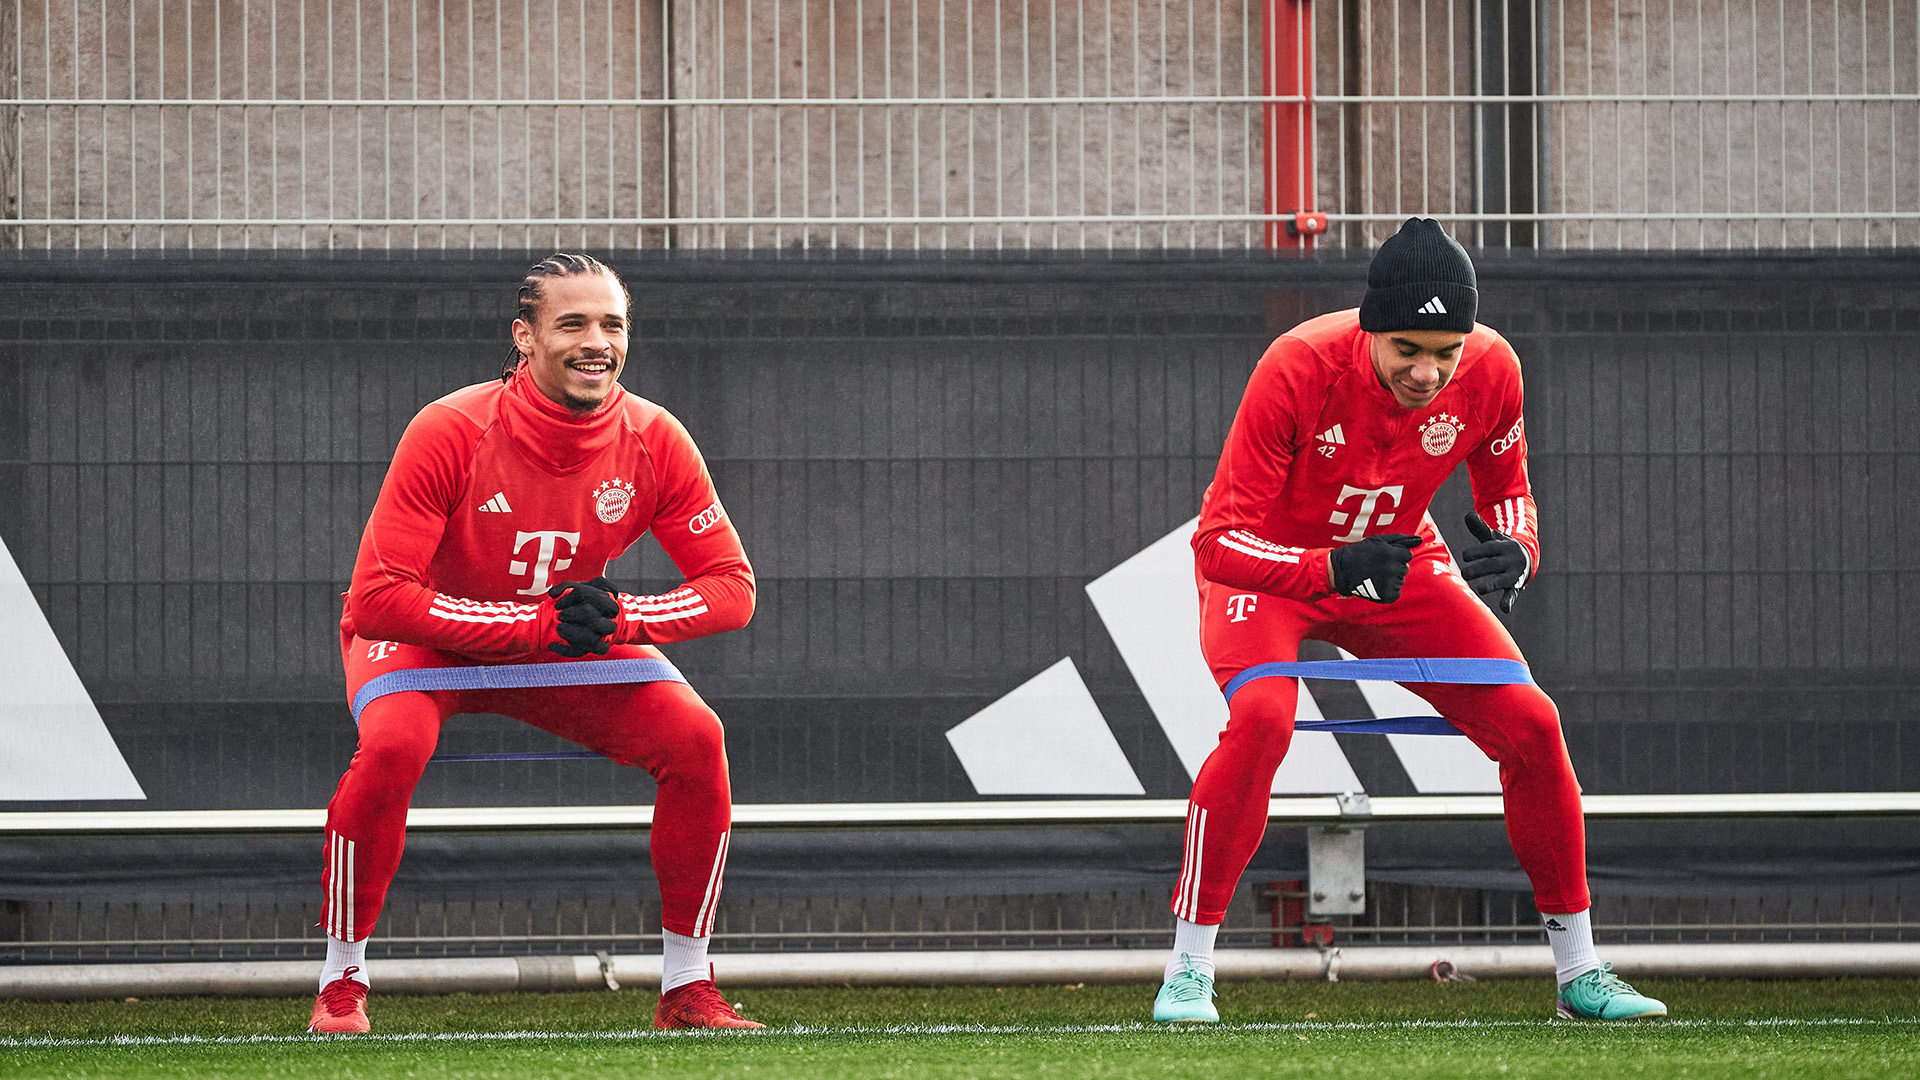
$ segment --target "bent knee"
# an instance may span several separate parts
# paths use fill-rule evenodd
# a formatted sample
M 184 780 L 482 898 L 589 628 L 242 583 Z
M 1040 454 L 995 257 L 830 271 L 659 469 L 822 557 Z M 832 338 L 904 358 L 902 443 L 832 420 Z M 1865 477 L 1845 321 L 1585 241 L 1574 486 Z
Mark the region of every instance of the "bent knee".
M 702 702 L 681 721 L 680 751 L 690 759 L 725 759 L 725 736 L 724 727 L 716 712 Z
M 1220 736 L 1223 743 L 1231 742 L 1239 753 L 1260 756 L 1283 756 L 1291 740 L 1298 701 L 1298 682 L 1290 678 L 1264 678 L 1248 682 L 1236 691 L 1229 704 L 1229 724 Z
M 436 747 L 436 733 L 421 733 L 386 730 L 363 732 L 352 762 L 352 767 L 368 769 L 381 775 L 394 777 L 409 776 L 417 779 L 423 772 Z
M 1550 698 L 1536 688 L 1526 686 L 1525 692 L 1514 694 L 1515 699 L 1499 718 L 1498 727 L 1521 760 L 1565 756 L 1565 744 L 1558 710 Z
M 644 755 L 647 761 L 635 760 L 628 764 L 645 764 L 657 779 L 663 779 L 667 773 L 683 777 L 726 775 L 725 729 L 717 714 L 702 702 L 693 702 L 675 711 L 672 721 L 657 732 L 653 753 Z

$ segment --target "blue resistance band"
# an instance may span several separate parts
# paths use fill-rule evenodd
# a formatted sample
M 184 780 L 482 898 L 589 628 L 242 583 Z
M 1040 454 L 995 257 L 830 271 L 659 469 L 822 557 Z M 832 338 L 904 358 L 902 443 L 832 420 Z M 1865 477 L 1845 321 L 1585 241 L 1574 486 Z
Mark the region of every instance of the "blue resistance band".
M 1330 661 L 1272 662 L 1248 667 L 1229 680 L 1221 690 L 1228 702 L 1243 685 L 1258 679 L 1274 677 L 1486 685 L 1534 684 L 1527 665 L 1515 660 L 1484 658 L 1376 658 Z M 1413 716 L 1356 720 L 1296 720 L 1295 730 L 1381 734 L 1462 735 L 1459 730 L 1440 716 Z
M 388 694 L 411 691 L 509 689 L 540 687 L 628 684 L 668 681 L 686 683 L 686 679 L 671 662 L 661 659 L 643 657 L 589 662 L 486 665 L 481 666 L 401 669 L 384 673 L 363 684 L 351 705 L 355 724 L 368 704 Z M 435 755 L 433 762 L 582 759 L 602 756 L 589 750 L 455 755 Z
M 604 756 L 594 751 L 551 751 L 547 752 L 513 752 L 470 754 L 435 754 L 429 762 L 447 763 L 493 761 L 569 760 L 574 759 L 598 759 Z

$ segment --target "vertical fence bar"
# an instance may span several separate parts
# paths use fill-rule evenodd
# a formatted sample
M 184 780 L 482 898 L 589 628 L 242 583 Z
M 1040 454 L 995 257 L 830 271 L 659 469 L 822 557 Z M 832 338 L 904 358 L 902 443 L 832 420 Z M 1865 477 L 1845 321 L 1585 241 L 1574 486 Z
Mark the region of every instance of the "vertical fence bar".
M 785 131 L 790 108 L 782 102 L 788 96 L 784 86 L 786 57 L 783 33 L 788 8 L 777 2 L 761 5 L 761 11 L 771 22 L 771 40 L 768 51 L 769 84 L 766 95 L 773 100 L 767 111 L 766 126 L 771 129 L 771 152 L 765 171 L 771 175 L 771 207 L 763 210 L 759 190 L 750 193 L 748 213 L 755 216 L 766 214 L 778 217 L 785 213 L 785 180 L 786 164 Z M 748 231 L 748 248 L 757 250 L 762 247 L 761 227 L 750 227 Z M 777 249 L 784 245 L 784 224 L 771 225 L 773 247 Z M 757 146 L 750 145 L 747 152 L 758 160 Z M 795 57 L 796 61 L 804 66 L 805 57 Z M 752 94 L 750 73 L 748 94 Z
M 70 164 L 72 173 L 72 216 L 77 219 L 81 217 L 81 176 L 80 167 L 81 145 L 80 135 L 81 109 L 78 105 L 67 108 L 71 146 Z M 79 0 L 70 0 L 70 15 L 73 34 L 67 45 L 72 72 L 73 98 L 79 98 L 81 62 L 79 50 L 79 33 L 80 11 Z M 79 250 L 81 231 L 79 226 L 71 226 L 72 248 Z
M 1141 212 L 1145 200 L 1142 167 L 1144 153 L 1141 118 L 1141 107 L 1137 102 L 1137 98 L 1144 90 L 1140 47 L 1142 38 L 1140 0 L 1133 0 L 1128 28 L 1129 42 L 1132 65 L 1129 78 L 1129 93 L 1136 95 L 1136 102 L 1125 109 L 1131 122 L 1132 182 L 1130 203 L 1136 216 Z M 1143 246 L 1144 235 L 1141 224 L 1136 222 L 1132 231 L 1135 249 Z
M 1075 94 L 1083 98 L 1088 96 L 1086 75 L 1088 42 L 1085 23 L 1085 0 L 1077 0 L 1075 45 L 1076 75 Z M 1075 170 L 1078 186 L 1078 198 L 1076 204 L 1084 209 L 1088 205 L 1086 195 L 1087 123 L 1090 110 L 1084 103 L 1075 107 L 1075 112 L 1080 168 Z M 1083 223 L 1078 227 L 1079 247 L 1083 252 L 1087 246 L 1087 226 Z
M 6 119 L 11 130 L 0 134 L 5 144 L 0 150 L 7 157 L 0 165 L 0 196 L 8 201 L 4 216 L 10 220 L 26 217 L 24 141 L 25 107 L 17 104 L 7 106 Z M 10 54 L 0 62 L 10 65 L 10 71 L 0 67 L 0 85 L 7 85 L 16 101 L 24 100 L 24 77 L 26 62 L 22 24 L 22 0 L 11 0 L 3 10 L 12 25 L 0 28 L 5 40 L 0 40 L 0 46 L 11 45 Z M 15 225 L 7 230 L 6 243 L 17 250 L 24 249 L 24 228 Z M 22 910 L 23 925 L 26 917 L 24 904 Z

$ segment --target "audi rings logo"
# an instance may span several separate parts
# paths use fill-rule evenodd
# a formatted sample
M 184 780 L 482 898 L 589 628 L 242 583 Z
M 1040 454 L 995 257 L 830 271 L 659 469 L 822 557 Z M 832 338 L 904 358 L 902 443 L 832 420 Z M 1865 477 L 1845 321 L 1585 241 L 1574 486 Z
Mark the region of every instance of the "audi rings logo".
M 688 521 L 690 532 L 696 535 L 703 533 L 718 524 L 727 515 L 717 499 L 713 504 Z
M 1494 440 L 1490 444 L 1491 453 L 1496 456 L 1503 454 L 1521 441 L 1523 434 L 1523 419 L 1518 419 L 1506 434 Z

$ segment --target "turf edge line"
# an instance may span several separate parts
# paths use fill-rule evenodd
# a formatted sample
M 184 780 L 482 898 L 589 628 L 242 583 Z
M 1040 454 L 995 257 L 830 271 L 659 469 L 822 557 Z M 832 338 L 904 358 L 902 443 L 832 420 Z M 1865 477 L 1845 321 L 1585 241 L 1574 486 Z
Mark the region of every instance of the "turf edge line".
M 1322 1032 L 1549 1027 L 1579 1027 L 1600 1030 L 1623 1030 L 1621 1025 L 1553 1020 L 1475 1020 L 1470 1019 L 1323 1023 L 1314 1021 L 1227 1023 L 1177 1027 L 1147 1022 L 1047 1027 L 951 1024 L 832 1027 L 801 1025 L 752 1031 L 665 1031 L 634 1029 L 600 1032 L 547 1032 L 533 1031 L 366 1034 L 362 1035 L 264 1034 L 241 1036 L 142 1036 L 120 1035 L 97 1038 L 35 1037 L 0 1037 L 0 1048 L 66 1048 L 189 1045 L 246 1045 L 348 1042 L 401 1043 L 428 1042 L 621 1041 L 661 1038 L 880 1035 L 1060 1035 L 1172 1031 Z M 1628 1027 L 1697 1028 L 1892 1027 L 1920 1024 L 1920 1016 L 1875 1018 L 1654 1019 Z

